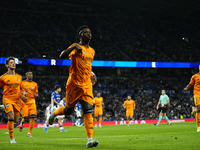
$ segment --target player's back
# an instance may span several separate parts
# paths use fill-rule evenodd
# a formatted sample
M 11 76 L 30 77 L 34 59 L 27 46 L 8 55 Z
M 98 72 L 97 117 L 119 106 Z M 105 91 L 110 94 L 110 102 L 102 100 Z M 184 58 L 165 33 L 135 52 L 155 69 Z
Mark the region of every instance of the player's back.
M 3 74 L 0 78 L 0 86 L 3 86 L 3 99 L 4 103 L 10 101 L 12 99 L 13 103 L 14 101 L 16 102 L 20 102 L 20 99 L 19 98 L 21 93 L 20 91 L 22 79 L 21 75 L 17 74 L 17 73 L 14 75 L 10 75 L 7 73 Z
M 75 43 L 70 46 L 71 47 L 72 47 L 76 44 L 80 47 L 82 48 L 82 54 L 76 51 L 76 49 L 72 51 L 69 55 L 69 56 L 71 59 L 71 65 L 69 73 L 69 77 L 67 82 L 67 86 L 69 84 L 72 84 L 79 87 L 87 87 L 92 86 L 90 77 L 91 75 L 92 67 L 92 63 L 95 53 L 94 49 L 90 47 L 88 48 L 79 44 L 80 43 Z

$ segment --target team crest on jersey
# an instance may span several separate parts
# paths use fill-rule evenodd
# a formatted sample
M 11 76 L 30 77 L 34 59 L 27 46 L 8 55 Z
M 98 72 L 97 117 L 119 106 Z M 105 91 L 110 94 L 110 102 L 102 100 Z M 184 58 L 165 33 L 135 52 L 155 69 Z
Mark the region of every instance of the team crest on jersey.
M 17 77 L 17 81 L 19 81 L 19 79 Z
M 10 82 L 9 78 L 7 81 L 8 82 Z
M 27 85 L 24 86 L 27 87 Z
M 92 56 L 94 56 L 94 55 L 91 51 Z
M 85 50 L 84 52 L 83 50 L 83 54 L 86 54 Z

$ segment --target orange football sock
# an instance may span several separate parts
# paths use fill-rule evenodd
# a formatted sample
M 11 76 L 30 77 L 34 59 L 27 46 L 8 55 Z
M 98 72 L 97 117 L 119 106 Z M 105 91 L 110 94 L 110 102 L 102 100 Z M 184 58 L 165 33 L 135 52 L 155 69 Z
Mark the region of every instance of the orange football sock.
M 102 117 L 99 117 L 99 124 L 103 123 L 102 122 Z
M 129 124 L 129 120 L 127 120 L 127 124 Z
M 95 124 L 97 124 L 97 119 L 95 117 L 94 121 L 95 119 Z
M 35 118 L 31 118 L 30 120 L 29 127 L 29 133 L 31 133 L 34 126 L 35 120 Z
M 196 115 L 196 119 L 197 127 L 200 127 L 200 112 L 197 111 Z
M 84 122 L 87 135 L 88 138 L 92 138 L 93 136 L 93 124 L 92 113 L 88 113 L 84 115 Z
M 65 115 L 64 112 L 65 107 L 64 106 L 59 108 L 54 112 L 54 114 L 55 116 L 60 115 Z
M 8 128 L 10 139 L 13 139 L 14 137 L 14 121 L 8 121 L 7 126 L 8 124 Z
M 24 117 L 21 121 L 22 124 L 26 123 L 25 122 Z

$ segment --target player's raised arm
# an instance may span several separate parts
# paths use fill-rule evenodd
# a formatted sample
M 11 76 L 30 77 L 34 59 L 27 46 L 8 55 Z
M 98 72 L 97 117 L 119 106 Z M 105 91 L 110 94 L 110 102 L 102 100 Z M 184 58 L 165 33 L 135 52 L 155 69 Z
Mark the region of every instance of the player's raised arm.
M 74 46 L 70 47 L 65 50 L 62 51 L 59 57 L 62 59 L 70 58 L 69 57 L 69 55 L 75 48 L 77 52 L 82 53 L 82 48 L 75 44 Z
M 186 91 L 189 90 L 195 82 L 195 76 L 193 75 L 191 79 L 189 84 L 182 90 Z

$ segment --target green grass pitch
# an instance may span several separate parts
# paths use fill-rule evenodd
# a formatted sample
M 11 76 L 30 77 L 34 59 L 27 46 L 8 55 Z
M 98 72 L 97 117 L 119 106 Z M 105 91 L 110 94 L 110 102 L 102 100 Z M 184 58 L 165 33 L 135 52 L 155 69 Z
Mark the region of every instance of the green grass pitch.
M 139 124 L 127 126 L 128 125 L 112 125 L 102 126 L 102 128 L 94 128 L 94 139 L 99 141 L 99 145 L 91 149 L 110 150 L 130 150 L 134 149 L 149 150 L 163 150 L 167 149 L 176 150 L 185 150 L 183 149 L 200 150 L 200 133 L 197 133 L 196 122 L 190 122 L 188 123 L 175 123 L 170 126 L 162 123 L 158 126 L 153 126 L 153 124 Z M 65 129 L 69 131 L 65 133 L 60 133 L 58 127 L 54 128 L 49 128 L 47 133 L 45 133 L 43 128 L 34 128 L 32 132 L 32 137 L 27 137 L 28 128 L 25 128 L 21 133 L 17 127 L 14 132 L 15 137 L 17 144 L 10 144 L 9 135 L 4 134 L 8 129 L 0 129 L 0 150 L 29 150 L 27 149 L 42 150 L 79 150 L 86 149 L 86 145 L 87 141 L 85 129 L 84 127 L 65 127 Z

